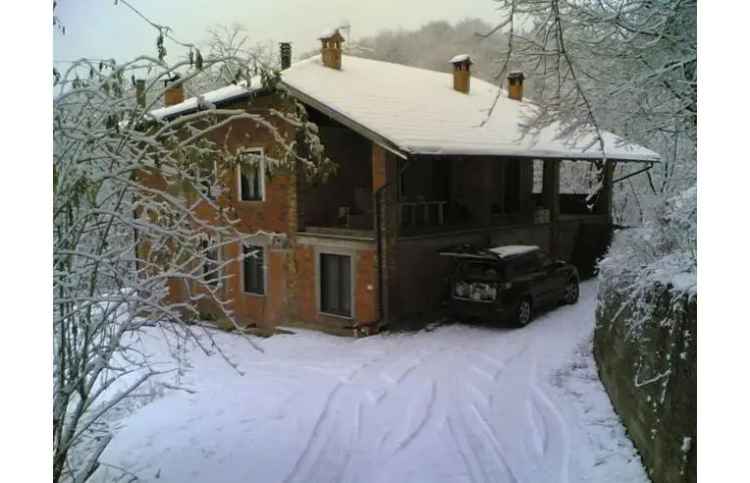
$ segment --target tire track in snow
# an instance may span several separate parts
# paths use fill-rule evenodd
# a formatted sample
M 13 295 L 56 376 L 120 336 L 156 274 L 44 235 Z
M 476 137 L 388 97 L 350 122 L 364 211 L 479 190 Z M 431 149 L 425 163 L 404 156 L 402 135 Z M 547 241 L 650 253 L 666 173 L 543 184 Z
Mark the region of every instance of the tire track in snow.
M 406 365 L 406 367 L 402 368 L 396 367 L 395 374 L 390 374 L 387 367 L 379 373 L 379 377 L 386 382 L 393 385 L 398 385 L 413 371 L 424 361 L 422 360 L 410 360 Z
M 546 454 L 548 447 L 548 436 L 549 430 L 542 415 L 542 412 L 534 398 L 526 401 L 527 417 L 532 430 L 532 442 L 535 450 L 538 456 L 543 456 Z
M 427 403 L 424 411 L 419 411 L 416 404 L 411 404 L 410 413 L 421 412 L 422 414 L 417 425 L 398 443 L 391 455 L 394 455 L 405 449 L 416 437 L 422 430 L 432 416 L 433 408 L 437 395 L 437 389 L 435 380 L 432 380 L 430 386 L 430 391 Z
M 487 393 L 483 392 L 474 384 L 470 381 L 467 381 L 465 385 L 473 394 L 476 399 L 480 400 L 482 404 L 486 406 L 490 406 L 491 400 L 491 393 L 487 392 Z
M 472 412 L 476 417 L 485 433 L 490 441 L 496 460 L 509 477 L 509 481 L 512 483 L 518 483 L 519 481 L 518 477 L 512 469 L 502 449 L 500 442 L 495 435 L 492 427 L 484 415 L 479 410 L 476 405 L 472 403 L 470 406 Z
M 490 372 L 485 369 L 478 366 L 472 364 L 471 366 L 470 364 L 470 370 L 471 370 L 487 379 L 489 381 L 494 381 L 496 376 L 495 372 Z
M 286 483 L 291 482 L 294 478 L 307 464 L 316 442 L 322 438 L 321 431 L 322 426 L 326 421 L 330 412 L 333 400 L 343 386 L 342 382 L 338 382 L 328 395 L 325 401 L 324 406 L 313 428 L 311 435 L 306 444 L 300 456 L 293 467 L 291 472 L 284 481 Z M 318 449 L 321 451 L 324 449 L 325 445 Z M 311 467 L 316 460 L 313 460 L 310 464 Z M 309 479 L 305 478 L 301 481 L 309 481 Z
M 472 483 L 477 483 L 480 481 L 477 477 L 477 473 L 482 473 L 481 468 L 476 459 L 476 456 L 469 446 L 468 451 L 467 450 L 468 442 L 464 439 L 460 438 L 458 433 L 455 427 L 451 416 L 447 416 L 446 419 L 449 430 L 457 446 L 458 452 L 462 459 L 467 470 L 467 472 Z M 486 481 L 483 477 L 482 481 Z
M 547 394 L 542 388 L 538 380 L 538 365 L 536 359 L 534 359 L 530 373 L 530 385 L 534 395 L 547 409 L 550 414 L 557 422 L 560 428 L 562 458 L 559 471 L 559 481 L 562 483 L 568 483 L 569 478 L 570 442 L 569 429 L 565 420 L 560 411 L 555 405 Z M 549 434 L 549 429 L 546 433 Z

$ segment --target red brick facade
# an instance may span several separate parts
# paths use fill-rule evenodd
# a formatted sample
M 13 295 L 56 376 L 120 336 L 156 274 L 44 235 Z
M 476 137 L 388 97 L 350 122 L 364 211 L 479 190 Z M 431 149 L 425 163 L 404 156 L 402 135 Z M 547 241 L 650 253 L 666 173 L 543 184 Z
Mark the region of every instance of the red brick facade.
M 266 128 L 248 120 L 236 120 L 212 133 L 212 139 L 230 153 L 249 148 L 262 148 L 267 159 L 263 201 L 243 201 L 239 200 L 237 173 L 226 169 L 220 180 L 226 190 L 217 201 L 218 205 L 227 210 L 239 220 L 238 230 L 249 235 L 262 231 L 280 235 L 278 247 L 258 236 L 259 244 L 264 243 L 265 294 L 246 293 L 243 286 L 243 264 L 240 244 L 234 244 L 224 247 L 220 256 L 223 261 L 231 260 L 223 272 L 229 277 L 222 288 L 224 296 L 231 301 L 230 306 L 240 323 L 266 328 L 282 325 L 302 325 L 342 334 L 352 334 L 354 326 L 370 324 L 378 320 L 377 275 L 377 258 L 374 240 L 353 240 L 297 231 L 305 224 L 301 218 L 303 211 L 302 202 L 317 203 L 322 199 L 333 199 L 326 204 L 336 205 L 338 194 L 320 190 L 341 191 L 347 188 L 347 181 L 340 178 L 320 186 L 307 186 L 298 180 L 295 172 L 273 166 L 271 160 L 278 151 L 278 145 Z M 320 306 L 320 277 L 319 256 L 326 253 L 350 255 L 354 275 L 351 281 L 352 303 L 351 318 L 322 313 Z M 353 162 L 352 157 L 368 159 L 372 144 L 363 138 L 351 139 L 340 129 L 328 129 L 331 155 L 337 163 Z M 358 184 L 370 184 L 372 173 L 369 166 L 339 166 L 339 172 L 345 172 L 347 178 L 360 178 Z M 280 108 L 286 103 L 274 95 L 254 99 L 250 113 L 264 113 L 270 107 Z M 175 300 L 184 300 L 187 292 L 178 282 L 170 281 L 170 296 Z M 202 202 L 197 209 L 198 217 L 211 221 L 215 214 L 210 206 Z M 269 115 L 271 121 L 287 139 L 293 139 L 294 131 Z M 206 301 L 197 306 L 202 313 L 219 315 L 215 307 Z M 149 185 L 165 189 L 160 179 L 153 176 L 146 179 Z M 314 216 L 317 206 L 309 206 Z M 304 194 L 317 189 L 306 199 Z

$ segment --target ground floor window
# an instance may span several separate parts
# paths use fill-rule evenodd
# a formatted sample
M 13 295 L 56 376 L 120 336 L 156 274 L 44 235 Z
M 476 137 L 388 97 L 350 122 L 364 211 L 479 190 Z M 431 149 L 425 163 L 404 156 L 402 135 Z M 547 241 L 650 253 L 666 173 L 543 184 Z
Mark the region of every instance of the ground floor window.
M 351 317 L 351 256 L 327 254 L 320 254 L 320 277 L 321 311 L 327 313 Z
M 243 260 L 243 282 L 244 292 L 249 293 L 263 295 L 265 292 L 264 254 L 263 246 L 243 246 L 244 257 Z

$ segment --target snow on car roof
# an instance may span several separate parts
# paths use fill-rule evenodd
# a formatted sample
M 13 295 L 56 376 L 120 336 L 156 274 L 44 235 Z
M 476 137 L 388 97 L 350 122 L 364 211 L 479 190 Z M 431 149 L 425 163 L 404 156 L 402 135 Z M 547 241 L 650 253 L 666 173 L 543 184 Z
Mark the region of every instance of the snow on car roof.
M 281 73 L 283 83 L 304 96 L 388 141 L 404 153 L 439 155 L 488 155 L 567 159 L 601 159 L 603 155 L 592 130 L 581 130 L 563 139 L 559 139 L 560 126 L 556 124 L 540 129 L 539 134 L 524 136 L 523 124 L 540 108 L 530 100 L 518 101 L 509 99 L 505 90 L 501 92 L 492 116 L 483 124 L 498 93 L 498 87 L 477 78 L 472 79 L 470 92 L 466 94 L 453 90 L 452 74 L 344 55 L 341 70 L 324 67 L 319 55 L 300 61 Z M 603 132 L 606 154 L 609 159 L 655 162 L 660 160 L 660 155 L 646 148 L 630 143 L 611 133 Z
M 539 250 L 539 246 L 527 245 L 507 245 L 505 246 L 500 246 L 494 247 L 489 249 L 489 251 L 497 255 L 501 258 L 507 258 L 513 256 L 519 255 Z

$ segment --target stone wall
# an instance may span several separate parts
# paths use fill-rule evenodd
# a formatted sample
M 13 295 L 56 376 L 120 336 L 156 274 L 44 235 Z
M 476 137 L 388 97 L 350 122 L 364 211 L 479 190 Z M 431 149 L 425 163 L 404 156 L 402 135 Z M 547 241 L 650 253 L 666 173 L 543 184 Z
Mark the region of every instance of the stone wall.
M 623 297 L 611 289 L 601 286 L 594 341 L 594 352 L 601 378 L 616 411 L 620 416 L 640 454 L 652 480 L 656 483 L 696 482 L 696 319 L 697 301 L 683 297 L 674 302 L 668 289 L 653 289 L 648 305 L 655 308 L 641 324 L 633 324 L 634 308 L 619 311 Z

